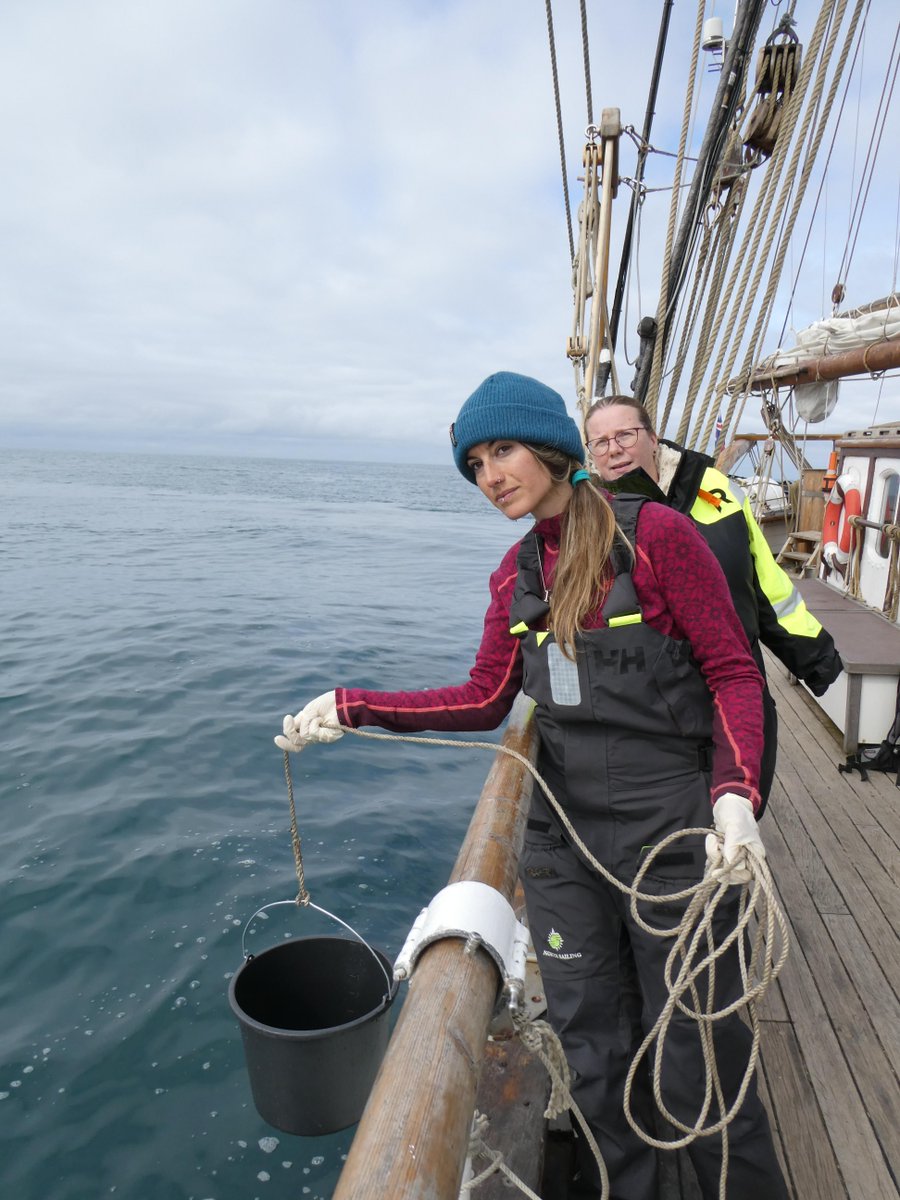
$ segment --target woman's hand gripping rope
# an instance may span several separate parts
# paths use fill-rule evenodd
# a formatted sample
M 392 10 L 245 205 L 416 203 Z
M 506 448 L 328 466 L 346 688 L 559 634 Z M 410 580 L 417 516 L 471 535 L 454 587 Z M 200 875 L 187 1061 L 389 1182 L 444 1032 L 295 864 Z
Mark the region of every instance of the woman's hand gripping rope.
M 340 739 L 344 731 L 338 720 L 335 690 L 323 694 L 311 701 L 295 716 L 288 715 L 284 717 L 282 734 L 275 737 L 274 742 L 282 751 L 293 752 L 301 750 L 305 745 L 315 742 L 330 743 Z
M 765 848 L 761 839 L 751 803 L 747 798 L 733 793 L 723 793 L 713 805 L 714 824 L 718 834 L 708 834 L 706 839 L 707 869 L 713 879 L 728 884 L 745 884 L 751 882 L 753 874 L 747 854 L 752 854 L 758 859 L 765 859 Z

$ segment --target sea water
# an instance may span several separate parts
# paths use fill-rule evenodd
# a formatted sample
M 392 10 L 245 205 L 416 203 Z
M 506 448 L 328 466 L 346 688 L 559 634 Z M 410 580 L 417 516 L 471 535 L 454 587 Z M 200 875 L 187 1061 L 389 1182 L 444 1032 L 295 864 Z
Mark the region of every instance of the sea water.
M 7 451 L 0 453 L 0 523 L 5 617 L 0 662 L 0 878 L 3 886 L 0 985 L 0 1195 L 25 1200 L 244 1200 L 331 1196 L 354 1131 L 308 1140 L 266 1126 L 252 1105 L 238 1025 L 227 1003 L 228 982 L 241 963 L 244 925 L 258 908 L 297 895 L 282 755 L 271 742 L 285 714 L 338 684 L 413 689 L 465 680 L 480 634 L 490 572 L 522 530 L 507 523 L 451 467 Z M 393 958 L 421 907 L 445 884 L 491 761 L 489 753 L 346 738 L 291 757 L 306 880 L 312 898 Z M 286 937 L 339 934 L 339 926 L 307 909 L 279 905 L 255 920 L 245 934 L 248 952 L 258 952 Z

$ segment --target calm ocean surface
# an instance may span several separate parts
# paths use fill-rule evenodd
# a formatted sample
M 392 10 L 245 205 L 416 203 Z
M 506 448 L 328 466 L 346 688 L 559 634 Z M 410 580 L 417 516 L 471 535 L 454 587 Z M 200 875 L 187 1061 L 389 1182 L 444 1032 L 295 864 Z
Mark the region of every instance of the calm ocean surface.
M 25 1200 L 83 1200 L 110 1195 L 137 1200 L 269 1200 L 330 1197 L 353 1131 L 315 1140 L 293 1137 L 266 1126 L 252 1106 L 238 1027 L 227 1001 L 228 980 L 241 963 L 241 928 L 256 908 L 297 894 L 281 753 L 271 743 L 284 714 L 336 684 L 415 688 L 464 680 L 479 638 L 489 573 L 522 530 L 507 523 L 450 467 L 5 451 L 0 454 L 0 518 L 5 624 L 0 660 L 3 760 L 0 776 L 0 877 L 3 885 L 0 987 L 0 1195 Z M 370 742 L 350 737 L 292 758 L 307 883 L 314 902 L 335 913 L 393 958 L 420 908 L 445 884 L 492 758 L 488 753 Z M 317 913 L 281 907 L 253 923 L 247 947 L 257 952 L 286 937 L 340 932 Z

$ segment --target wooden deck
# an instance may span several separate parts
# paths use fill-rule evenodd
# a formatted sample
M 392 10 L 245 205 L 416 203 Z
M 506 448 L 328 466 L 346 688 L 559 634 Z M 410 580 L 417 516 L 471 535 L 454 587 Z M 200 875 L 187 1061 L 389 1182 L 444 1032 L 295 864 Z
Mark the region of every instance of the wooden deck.
M 769 657 L 766 668 L 779 713 L 779 750 L 776 780 L 761 830 L 792 937 L 789 961 L 764 1008 L 763 1085 L 784 1169 L 796 1200 L 895 1200 L 900 1194 L 900 900 L 900 793 L 893 776 L 873 771 L 865 783 L 858 774 L 840 774 L 836 766 L 844 760 L 839 732 L 802 687 L 792 686 L 783 666 Z

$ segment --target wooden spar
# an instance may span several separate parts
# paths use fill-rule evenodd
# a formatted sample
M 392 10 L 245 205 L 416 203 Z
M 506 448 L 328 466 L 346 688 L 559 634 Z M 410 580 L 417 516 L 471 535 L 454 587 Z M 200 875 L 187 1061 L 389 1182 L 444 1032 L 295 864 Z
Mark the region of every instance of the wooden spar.
M 484 949 L 468 955 L 462 938 L 446 938 L 428 945 L 417 961 L 408 994 L 332 1200 L 457 1200 L 467 1154 L 480 1065 L 499 986 L 497 967 Z M 495 888 L 512 901 L 533 776 L 519 761 L 499 752 L 489 773 L 449 882 L 476 880 Z M 534 761 L 537 745 L 532 702 L 518 696 L 502 744 Z
M 835 314 L 837 319 L 854 318 L 858 316 L 900 307 L 900 294 L 893 292 L 887 296 L 859 307 Z
M 618 144 L 622 130 L 619 108 L 607 108 L 602 111 L 600 131 L 601 139 L 602 184 L 596 258 L 594 274 L 587 362 L 585 371 L 584 396 L 587 407 L 593 402 L 594 381 L 603 347 L 607 344 L 606 296 L 608 285 L 610 232 L 613 200 L 617 194 L 618 180 Z
M 734 444 L 741 442 L 764 442 L 773 438 L 773 434 L 769 432 L 758 432 L 756 433 L 739 433 L 735 435 Z M 833 433 L 812 433 L 808 434 L 804 434 L 802 439 L 797 440 L 814 440 L 833 441 L 841 435 Z
M 768 391 L 775 386 L 790 386 L 820 381 L 834 380 L 850 376 L 880 372 L 900 366 L 900 338 L 893 338 L 873 343 L 868 346 L 838 354 L 823 356 L 800 365 L 780 368 L 770 372 L 758 371 L 753 373 L 750 380 L 750 389 L 754 392 Z

